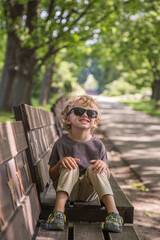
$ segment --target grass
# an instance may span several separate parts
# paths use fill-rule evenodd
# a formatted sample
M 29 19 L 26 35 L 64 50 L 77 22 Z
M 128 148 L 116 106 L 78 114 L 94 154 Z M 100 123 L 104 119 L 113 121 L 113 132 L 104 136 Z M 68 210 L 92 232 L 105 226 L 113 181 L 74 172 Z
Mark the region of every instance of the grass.
M 133 109 L 139 111 L 141 111 L 147 114 L 158 117 L 159 119 L 160 117 L 160 105 L 157 109 L 156 107 L 155 109 L 156 103 L 155 101 L 150 99 L 151 98 L 136 100 L 138 99 L 125 99 L 125 100 L 120 98 L 119 101 L 126 105 L 131 107 Z
M 38 100 L 34 98 L 32 98 L 32 104 L 31 104 L 32 106 L 41 108 L 47 111 L 51 111 L 51 108 L 57 99 L 60 97 L 59 94 L 54 94 L 54 97 L 50 100 L 48 104 L 44 106 L 42 106 L 38 104 Z M 14 121 L 15 120 L 14 118 L 14 114 L 13 112 L 1 111 L 0 112 L 0 122 Z
M 0 111 L 0 122 L 14 121 L 14 114 L 12 112 Z

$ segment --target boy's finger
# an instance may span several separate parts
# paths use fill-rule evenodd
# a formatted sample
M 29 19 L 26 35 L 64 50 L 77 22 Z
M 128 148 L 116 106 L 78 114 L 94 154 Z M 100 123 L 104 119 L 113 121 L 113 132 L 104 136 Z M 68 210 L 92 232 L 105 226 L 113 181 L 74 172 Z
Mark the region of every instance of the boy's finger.
M 72 167 L 70 163 L 71 162 L 66 161 L 68 162 L 66 163 L 69 169 L 72 169 Z
M 90 160 L 91 163 L 95 163 L 97 160 Z
M 72 161 L 69 162 L 72 167 L 74 168 L 78 167 L 77 166 L 76 162 L 72 160 Z
M 77 162 L 81 161 L 79 160 L 81 159 L 75 158 L 73 159 Z

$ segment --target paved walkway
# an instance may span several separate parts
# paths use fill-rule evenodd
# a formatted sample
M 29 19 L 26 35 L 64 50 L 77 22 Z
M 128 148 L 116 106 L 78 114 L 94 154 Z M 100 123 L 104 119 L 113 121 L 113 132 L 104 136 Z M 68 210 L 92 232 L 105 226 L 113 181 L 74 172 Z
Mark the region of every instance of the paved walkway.
M 111 141 L 112 141 L 114 145 L 120 152 L 123 160 L 125 160 L 149 189 L 156 192 L 160 192 L 160 119 L 145 114 L 138 111 L 134 111 L 129 107 L 117 102 L 112 98 L 105 97 L 99 96 L 94 96 L 98 101 L 100 106 L 101 112 L 101 119 L 100 124 L 103 131 L 106 131 L 106 134 Z

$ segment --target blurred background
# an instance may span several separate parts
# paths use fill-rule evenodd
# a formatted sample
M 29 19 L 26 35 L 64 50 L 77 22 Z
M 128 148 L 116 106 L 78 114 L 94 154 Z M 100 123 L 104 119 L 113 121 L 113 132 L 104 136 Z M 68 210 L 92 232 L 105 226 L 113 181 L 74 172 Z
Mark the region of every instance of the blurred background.
M 86 93 L 99 94 L 106 96 L 112 96 L 136 109 L 141 110 L 153 115 L 160 116 L 160 14 L 160 5 L 158 0 L 77 0 L 7 0 L 9 1 L 1 0 L 0 3 L 0 76 L 0 121 L 5 121 L 12 116 L 12 107 L 21 103 L 26 103 L 35 106 L 40 106 L 50 110 L 50 108 L 59 97 L 64 94 L 67 96 Z

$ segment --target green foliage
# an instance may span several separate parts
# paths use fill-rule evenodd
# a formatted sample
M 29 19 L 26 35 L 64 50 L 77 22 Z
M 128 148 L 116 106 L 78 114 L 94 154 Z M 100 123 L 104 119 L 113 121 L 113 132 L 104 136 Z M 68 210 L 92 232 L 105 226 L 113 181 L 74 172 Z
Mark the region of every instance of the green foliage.
M 14 114 L 12 112 L 0 111 L 0 122 L 14 121 L 15 119 L 14 118 Z
M 160 73 L 160 37 L 159 33 L 160 13 L 160 6 L 158 0 L 149 0 L 143 1 L 135 0 L 131 1 L 99 0 L 78 1 L 70 0 L 55 0 L 53 5 L 51 0 L 34 1 L 21 0 L 10 1 L 7 4 L 5 0 L 1 1 L 0 18 L 1 27 L 0 32 L 3 34 L 11 33 L 16 35 L 23 49 L 32 49 L 35 55 L 34 82 L 33 91 L 34 97 L 38 97 L 41 82 L 45 67 L 57 59 L 63 65 L 67 60 L 69 66 L 73 61 L 75 68 L 65 65 L 57 68 L 53 79 L 52 90 L 60 88 L 64 91 L 71 91 L 77 79 L 81 85 L 85 82 L 89 74 L 92 74 L 98 83 L 98 88 L 101 92 L 105 86 L 113 95 L 133 93 L 138 89 L 138 91 L 145 86 L 151 88 L 155 79 L 159 79 Z M 3 66 L 5 40 L 1 40 L 0 48 L 3 49 L 0 55 L 0 72 Z M 66 49 L 61 55 L 57 55 L 62 49 Z M 116 81 L 113 85 L 110 83 Z
M 0 34 L 1 39 L 0 42 L 0 50 L 1 48 L 0 55 L 0 74 L 1 76 L 2 72 L 4 64 L 4 57 L 5 53 L 6 39 L 6 34 Z
M 119 102 L 120 101 L 128 106 L 132 107 L 134 110 L 141 111 L 147 114 L 158 117 L 159 119 L 160 117 L 160 106 L 159 108 L 155 108 L 156 102 L 157 101 L 152 100 L 149 98 L 143 99 L 139 99 L 139 100 L 134 97 L 132 99 L 130 98 L 126 99 L 122 98 L 119 98 Z
M 60 96 L 58 92 L 57 92 L 53 94 L 52 95 L 48 103 L 49 104 L 43 105 L 43 106 L 38 104 L 38 99 L 36 98 L 32 98 L 31 105 L 35 107 L 39 107 L 47 111 L 51 111 L 51 109 L 53 105 L 56 101 L 58 99 L 59 99 Z
M 75 64 L 64 61 L 61 61 L 63 62 L 58 63 L 53 76 L 53 82 L 52 87 L 55 88 L 55 87 L 58 88 L 62 89 L 65 93 L 72 91 L 74 82 L 76 82 L 77 79 L 74 77 L 71 71 L 74 67 L 74 65 Z
M 135 184 L 131 185 L 132 187 L 138 189 L 139 191 L 143 191 L 148 192 L 150 190 L 148 188 L 141 184 Z
M 84 84 L 83 85 L 84 89 L 87 90 L 97 90 L 98 88 L 98 82 L 97 81 L 92 74 L 89 74 Z
M 106 90 L 102 93 L 105 94 L 112 96 L 118 96 L 128 94 L 132 94 L 136 93 L 137 90 L 136 90 L 135 86 L 134 86 L 127 82 L 122 78 L 118 78 L 120 79 L 113 81 L 113 82 L 106 85 Z
M 64 83 L 64 85 L 63 89 L 66 94 L 70 92 L 72 92 L 73 89 L 72 84 L 70 80 L 66 80 Z

